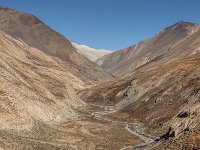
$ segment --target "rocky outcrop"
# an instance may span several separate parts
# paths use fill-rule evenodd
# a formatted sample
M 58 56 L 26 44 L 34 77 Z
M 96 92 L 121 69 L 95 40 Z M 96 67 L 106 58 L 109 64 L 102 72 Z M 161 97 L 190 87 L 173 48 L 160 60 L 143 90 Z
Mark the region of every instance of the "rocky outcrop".
M 188 112 L 184 111 L 180 113 L 176 116 L 179 118 L 187 118 L 190 114 Z
M 170 138 L 173 137 L 171 138 L 175 137 L 175 131 L 170 127 L 167 132 L 160 137 L 160 139 L 165 139 L 165 140 Z

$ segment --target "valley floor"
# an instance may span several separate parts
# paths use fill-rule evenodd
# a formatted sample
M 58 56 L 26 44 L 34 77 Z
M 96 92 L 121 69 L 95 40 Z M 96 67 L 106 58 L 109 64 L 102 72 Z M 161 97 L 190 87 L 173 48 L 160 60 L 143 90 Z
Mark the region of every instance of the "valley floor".
M 23 149 L 30 150 L 35 149 L 50 150 L 48 149 L 57 150 L 75 149 L 80 150 L 112 150 L 120 149 L 134 145 L 141 144 L 145 142 L 136 135 L 129 132 L 126 128 L 127 124 L 110 122 L 106 120 L 99 119 L 95 119 L 91 114 L 93 112 L 102 109 L 96 107 L 90 106 L 87 111 L 81 109 L 82 115 L 78 120 L 66 122 L 58 125 L 49 125 L 36 121 L 34 127 L 31 131 L 0 131 L 0 146 L 4 149 Z

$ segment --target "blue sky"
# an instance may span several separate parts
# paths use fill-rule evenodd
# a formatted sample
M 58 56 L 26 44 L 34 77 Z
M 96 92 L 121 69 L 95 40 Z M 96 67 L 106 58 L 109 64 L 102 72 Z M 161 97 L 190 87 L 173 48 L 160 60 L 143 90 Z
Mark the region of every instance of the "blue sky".
M 140 41 L 150 37 L 164 28 L 181 20 L 192 22 L 200 24 L 200 0 L 0 0 L 0 5 L 5 6 L 26 12 L 36 16 L 54 29 L 62 34 L 71 41 L 80 44 L 85 44 L 95 48 L 101 48 L 115 50 L 121 49 L 127 47 Z

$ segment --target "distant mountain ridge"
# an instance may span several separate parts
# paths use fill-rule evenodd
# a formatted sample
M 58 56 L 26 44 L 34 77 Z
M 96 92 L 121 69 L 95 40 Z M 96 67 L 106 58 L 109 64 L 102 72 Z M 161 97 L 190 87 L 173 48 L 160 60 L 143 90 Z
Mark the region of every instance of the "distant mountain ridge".
M 127 48 L 117 51 L 102 57 L 95 62 L 98 64 L 109 72 L 116 76 L 121 76 L 129 74 L 139 67 L 146 64 L 147 63 L 154 60 L 155 59 L 159 59 L 160 57 L 164 57 L 168 59 L 172 58 L 173 57 L 182 55 L 181 51 L 177 52 L 173 51 L 173 48 L 177 46 L 181 43 L 185 41 L 192 35 L 198 31 L 199 31 L 199 27 L 197 24 L 186 22 L 181 21 L 179 22 L 166 28 L 162 31 L 151 38 L 145 40 Z M 170 57 L 166 56 L 170 54 Z
M 75 43 L 72 43 L 72 45 L 76 48 L 78 52 L 87 58 L 92 61 L 95 61 L 103 56 L 104 56 L 113 52 L 114 51 L 102 49 L 95 49 L 90 47 L 86 45 L 79 45 Z

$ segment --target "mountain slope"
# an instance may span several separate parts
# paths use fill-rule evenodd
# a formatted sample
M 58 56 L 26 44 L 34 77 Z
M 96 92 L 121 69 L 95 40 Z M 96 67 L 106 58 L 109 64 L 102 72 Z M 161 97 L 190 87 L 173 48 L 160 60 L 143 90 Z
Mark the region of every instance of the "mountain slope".
M 78 52 L 87 58 L 92 61 L 95 61 L 101 57 L 110 53 L 112 53 L 112 51 L 108 50 L 101 49 L 97 50 L 98 49 L 91 48 L 85 45 L 79 45 L 75 43 L 72 43 L 72 45 L 76 48 Z
M 90 110 L 90 105 L 82 101 L 77 95 L 78 90 L 88 87 L 88 83 L 92 84 L 110 79 L 110 75 L 103 71 L 101 68 L 82 56 L 72 47 L 67 49 L 68 43 L 63 38 L 64 49 L 60 48 L 63 42 L 58 39 L 58 49 L 52 46 L 54 39 L 49 43 L 44 41 L 40 44 L 37 38 L 40 38 L 40 33 L 44 31 L 53 36 L 55 31 L 44 30 L 38 31 L 37 27 L 33 27 L 36 33 L 28 32 L 29 28 L 22 24 L 31 21 L 26 19 L 21 22 L 18 16 L 27 16 L 27 14 L 5 8 L 1 9 L 0 23 L 2 20 L 0 35 L 0 68 L 1 72 L 0 77 L 1 82 L 0 89 L 0 149 L 12 150 L 14 149 L 41 150 L 56 150 L 77 149 L 81 150 L 90 149 L 97 149 L 101 147 L 104 149 L 119 149 L 128 145 L 140 143 L 142 140 L 131 134 L 121 125 L 114 125 L 101 121 L 97 121 L 92 118 Z M 29 14 L 30 19 L 35 18 Z M 34 34 L 38 37 L 34 40 Z M 25 41 L 27 37 L 31 41 Z M 41 26 L 47 27 L 43 23 Z M 113 145 L 117 140 L 117 144 Z M 32 21 L 29 25 L 31 27 Z M 24 33 L 22 29 L 24 27 Z M 43 45 L 45 49 L 42 49 Z
M 198 25 L 192 23 L 184 22 L 179 22 L 167 28 L 160 33 L 151 38 L 141 42 L 135 45 L 119 51 L 114 52 L 99 59 L 97 62 L 100 66 L 116 76 L 121 76 L 129 74 L 134 70 L 143 65 L 147 64 L 147 63 L 156 59 L 165 58 L 169 60 L 170 59 L 177 56 L 182 55 L 183 51 L 179 51 L 179 53 L 173 50 L 173 48 L 178 46 L 178 45 L 186 40 L 192 35 L 199 30 L 199 29 Z M 166 56 L 170 54 L 172 56 Z
M 84 82 L 69 72 L 50 57 L 43 52 L 35 48 L 29 46 L 25 43 L 21 41 L 17 40 L 6 34 L 0 31 L 0 57 L 1 73 L 0 78 L 1 82 L 0 91 L 1 122 L 0 126 L 0 130 L 30 130 L 34 125 L 34 120 L 50 124 L 58 122 L 66 121 L 68 119 L 73 119 L 77 117 L 76 108 L 86 105 L 76 96 L 74 89 L 79 89 L 85 85 Z
M 158 149 L 165 149 L 170 148 L 170 146 L 175 140 L 177 145 L 174 144 L 171 149 L 179 149 L 178 141 L 180 143 L 183 149 L 197 149 L 200 147 L 199 143 L 193 140 L 191 135 L 190 139 L 186 139 L 184 136 L 188 131 L 195 136 L 197 141 L 199 134 L 200 114 L 199 116 L 200 104 L 199 102 L 200 96 L 200 30 L 192 24 L 195 29 L 193 33 L 186 37 L 180 43 L 173 46 L 169 45 L 165 45 L 165 47 L 170 47 L 170 50 L 162 47 L 165 50 L 160 58 L 154 59 L 135 69 L 129 71 L 130 74 L 119 79 L 86 89 L 80 92 L 82 99 L 89 103 L 93 103 L 96 105 L 101 105 L 108 106 L 116 111 L 116 113 L 108 116 L 118 120 L 123 120 L 136 122 L 140 122 L 144 127 L 147 132 L 153 135 L 160 136 L 161 139 L 168 139 L 172 140 L 167 144 L 167 142 L 162 142 Z M 177 24 L 163 31 L 168 35 L 165 31 L 174 32 L 177 30 L 170 30 L 176 27 Z M 185 23 L 179 23 L 177 27 L 184 26 L 182 30 L 185 35 Z M 189 141 L 192 140 L 191 145 L 184 145 L 183 141 L 191 142 Z M 188 28 L 190 29 L 190 23 L 186 23 Z M 169 36 L 168 39 L 175 39 Z M 157 51 L 162 52 L 158 48 Z
M 120 149 L 131 145 L 143 143 L 145 139 L 137 137 L 128 130 L 130 125 L 137 128 L 130 131 L 143 129 L 146 135 L 154 135 L 160 138 L 160 145 L 155 145 L 154 149 L 190 149 L 199 149 L 200 145 L 199 143 L 200 131 L 199 127 L 200 121 L 200 32 L 199 27 L 195 24 L 184 22 L 180 22 L 167 28 L 163 31 L 152 38 L 142 42 L 136 45 L 100 58 L 97 62 L 101 64 L 104 68 L 119 77 L 117 79 L 106 82 L 102 82 L 113 78 L 112 76 L 89 60 L 78 53 L 68 40 L 48 27 L 36 18 L 30 15 L 6 8 L 0 8 L 0 66 L 1 71 L 0 78 L 1 83 L 0 90 L 0 149 L 41 149 L 45 150 L 53 149 L 57 150 L 76 149 Z M 139 123 L 141 127 L 135 126 L 135 123 Z M 88 86 L 90 82 L 94 86 Z M 103 83 L 94 84 L 99 82 Z
M 85 88 L 86 84 L 78 77 L 74 75 L 61 64 L 66 62 L 61 60 L 59 64 L 54 59 L 54 57 L 47 54 L 38 49 L 31 47 L 21 40 L 15 39 L 3 32 L 0 32 L 0 71 L 1 69 L 0 79 L 1 83 L 0 88 L 0 149 L 12 150 L 15 149 L 19 150 L 23 149 L 34 150 L 64 150 L 68 149 L 71 150 L 76 149 L 80 150 L 91 149 L 97 149 L 101 147 L 106 150 L 119 149 L 128 145 L 140 143 L 142 140 L 131 134 L 125 130 L 124 126 L 118 125 L 113 126 L 112 124 L 94 120 L 91 115 L 90 105 L 85 103 L 77 96 L 76 91 Z M 117 141 L 117 143 L 113 148 L 113 144 Z
M 22 40 L 32 47 L 34 47 L 52 56 L 56 56 L 54 57 L 58 64 L 60 59 L 66 62 L 61 64 L 66 66 L 65 67 L 75 75 L 80 77 L 83 81 L 88 83 L 100 81 L 108 80 L 113 77 L 101 68 L 78 53 L 72 45 L 65 37 L 60 34 L 56 32 L 46 25 L 41 21 L 32 15 L 23 13 L 19 11 L 13 10 L 8 8 L 0 7 L 0 31 L 3 31 L 15 38 L 17 38 Z M 83 76 L 80 76 L 80 72 L 81 74 Z M 59 58 L 58 60 L 55 58 Z

